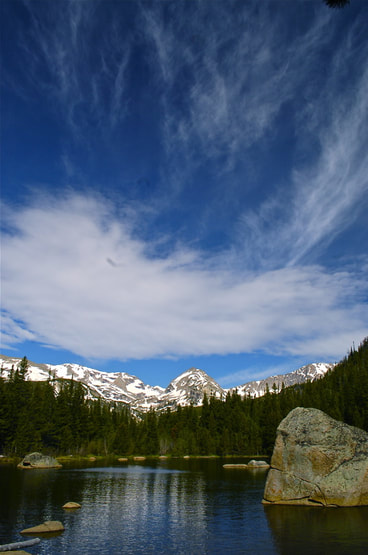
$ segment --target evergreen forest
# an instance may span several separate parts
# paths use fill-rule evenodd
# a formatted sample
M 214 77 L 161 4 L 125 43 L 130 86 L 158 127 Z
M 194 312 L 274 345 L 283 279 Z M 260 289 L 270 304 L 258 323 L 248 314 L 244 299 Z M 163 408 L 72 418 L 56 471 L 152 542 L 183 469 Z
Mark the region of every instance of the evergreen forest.
M 235 392 L 227 395 L 225 400 L 205 397 L 201 407 L 186 406 L 160 412 L 152 410 L 140 415 L 132 414 L 127 406 L 117 403 L 110 404 L 101 400 L 87 400 L 83 384 L 72 380 L 63 380 L 43 382 L 32 382 L 25 379 L 28 362 L 25 356 L 18 367 L 12 370 L 9 380 L 0 377 L 0 454 L 22 457 L 27 453 L 37 451 L 55 455 L 84 455 L 92 454 L 105 456 L 115 454 L 120 456 L 143 455 L 167 455 L 172 456 L 195 455 L 250 455 L 271 455 L 278 424 L 292 409 L 298 406 L 319 408 L 334 418 L 368 431 L 368 336 L 357 349 L 351 349 L 349 354 L 320 380 L 290 387 L 284 387 L 279 391 L 274 387 L 262 397 L 254 399 L 249 397 L 242 398 Z

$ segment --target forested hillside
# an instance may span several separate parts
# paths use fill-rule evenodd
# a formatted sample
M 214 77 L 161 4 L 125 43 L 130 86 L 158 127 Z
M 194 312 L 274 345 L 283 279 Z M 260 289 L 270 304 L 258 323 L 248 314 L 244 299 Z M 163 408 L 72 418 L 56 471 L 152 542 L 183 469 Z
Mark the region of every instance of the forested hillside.
M 276 429 L 280 421 L 296 406 L 302 406 L 319 408 L 335 418 L 368 431 L 368 338 L 356 349 L 352 349 L 349 355 L 323 378 L 314 382 L 280 389 L 273 388 L 260 398 L 242 398 L 236 393 L 228 394 L 225 401 L 206 397 L 202 407 L 180 407 L 175 411 L 156 412 L 152 411 L 140 417 L 132 415 L 126 407 L 120 405 L 86 400 L 83 387 L 79 382 L 69 381 L 30 382 L 25 380 L 28 360 L 24 357 L 19 367 L 13 371 L 9 380 L 0 379 L 0 453 L 21 456 L 28 452 L 38 450 L 53 454 L 80 454 L 159 455 L 243 455 L 270 454 L 274 444 Z

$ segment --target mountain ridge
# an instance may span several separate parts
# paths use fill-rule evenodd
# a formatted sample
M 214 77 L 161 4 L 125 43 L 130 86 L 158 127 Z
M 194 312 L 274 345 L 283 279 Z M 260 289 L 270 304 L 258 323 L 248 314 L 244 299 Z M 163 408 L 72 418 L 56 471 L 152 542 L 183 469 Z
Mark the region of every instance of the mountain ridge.
M 127 404 L 134 410 L 147 411 L 152 408 L 162 410 L 166 408 L 189 405 L 200 406 L 203 402 L 204 395 L 224 399 L 228 393 L 237 392 L 240 396 L 260 397 L 275 386 L 277 390 L 292 385 L 321 378 L 326 372 L 335 366 L 330 363 L 313 363 L 302 367 L 292 372 L 273 376 L 260 380 L 253 381 L 231 388 L 222 388 L 211 376 L 201 369 L 192 367 L 180 374 L 170 382 L 166 388 L 148 385 L 137 377 L 124 372 L 105 372 L 72 363 L 54 365 L 43 363 L 36 363 L 29 361 L 29 365 L 26 375 L 26 380 L 35 381 L 41 381 L 67 379 L 73 379 L 82 383 L 87 391 L 87 396 L 92 399 L 101 398 L 109 402 L 115 402 Z M 8 380 L 12 367 L 16 369 L 22 359 L 0 355 L 0 376 Z

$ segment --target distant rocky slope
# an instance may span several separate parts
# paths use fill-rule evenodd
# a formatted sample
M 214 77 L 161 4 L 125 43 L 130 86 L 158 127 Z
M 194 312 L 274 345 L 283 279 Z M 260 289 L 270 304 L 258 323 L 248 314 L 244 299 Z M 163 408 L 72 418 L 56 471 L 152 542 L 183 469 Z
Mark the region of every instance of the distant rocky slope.
M 332 369 L 335 365 L 330 363 L 313 363 L 304 366 L 290 373 L 277 375 L 261 380 L 249 382 L 236 388 L 237 392 L 242 396 L 249 395 L 252 397 L 258 397 L 264 395 L 268 386 L 270 392 L 275 385 L 278 392 L 283 386 L 287 387 L 308 381 L 313 381 L 323 376 L 328 370 Z
M 252 397 L 258 397 L 265 394 L 267 386 L 272 390 L 274 383 L 277 389 L 281 389 L 283 383 L 286 386 L 312 381 L 321 377 L 335 365 L 331 364 L 318 363 L 305 366 L 293 372 L 243 384 L 236 388 L 224 389 L 212 378 L 202 370 L 194 368 L 190 368 L 176 378 L 165 388 L 147 385 L 138 378 L 124 372 L 103 372 L 75 364 L 65 364 L 57 365 L 30 363 L 26 376 L 26 380 L 37 381 L 72 379 L 81 382 L 86 389 L 89 398 L 101 398 L 107 401 L 122 402 L 137 410 L 145 411 L 154 408 L 162 409 L 179 405 L 183 406 L 191 404 L 198 406 L 202 404 L 204 395 L 225 398 L 228 391 L 237 391 L 241 396 L 248 395 Z M 1 377 L 8 379 L 12 367 L 17 368 L 21 359 L 0 355 Z

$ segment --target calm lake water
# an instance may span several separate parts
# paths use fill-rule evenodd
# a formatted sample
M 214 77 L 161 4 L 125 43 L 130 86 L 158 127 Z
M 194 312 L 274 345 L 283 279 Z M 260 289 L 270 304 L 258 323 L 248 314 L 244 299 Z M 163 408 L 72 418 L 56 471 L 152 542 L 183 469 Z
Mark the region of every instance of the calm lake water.
M 112 462 L 110 466 L 67 467 L 57 470 L 19 470 L 10 466 L 0 466 L 0 544 L 26 540 L 18 533 L 23 529 L 50 520 L 61 520 L 66 530 L 56 537 L 44 539 L 38 545 L 25 548 L 29 553 L 59 555 L 176 553 L 181 554 L 241 553 L 264 554 L 362 554 L 368 552 L 368 508 L 332 509 L 301 507 L 264 507 L 261 503 L 266 475 L 265 471 L 225 470 L 222 465 L 231 461 L 204 459 L 176 459 L 132 464 Z M 61 506 L 69 500 L 82 503 L 82 508 L 73 512 L 64 511 Z

